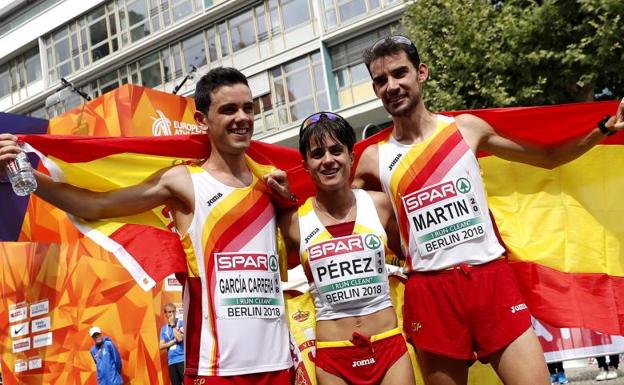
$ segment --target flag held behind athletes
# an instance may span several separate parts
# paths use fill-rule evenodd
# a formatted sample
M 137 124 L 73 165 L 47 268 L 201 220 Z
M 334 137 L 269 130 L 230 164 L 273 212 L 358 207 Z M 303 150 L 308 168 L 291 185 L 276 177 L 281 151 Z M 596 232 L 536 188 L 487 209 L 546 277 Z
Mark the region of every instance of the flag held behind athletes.
M 528 305 L 535 316 L 557 326 L 581 326 L 613 334 L 624 334 L 624 252 L 620 246 L 624 240 L 624 224 L 619 218 L 624 206 L 619 196 L 624 186 L 624 155 L 622 148 L 624 137 L 620 134 L 605 139 L 603 143 L 576 161 L 553 170 L 546 170 L 510 162 L 480 154 L 490 205 L 507 248 L 509 259 L 519 280 Z M 139 182 L 159 169 L 185 160 L 205 158 L 207 145 L 203 137 L 130 138 L 126 139 L 62 138 L 29 135 L 24 139 L 46 157 L 45 165 L 56 178 L 100 191 Z M 151 236 L 142 229 L 166 229 L 170 222 L 160 207 L 148 214 L 92 224 L 76 222 L 82 231 L 119 257 L 143 287 L 151 287 L 155 279 L 184 268 L 184 262 L 175 246 L 176 234 L 170 233 L 171 246 L 160 234 Z M 594 128 L 598 120 L 616 110 L 617 102 L 605 102 L 543 107 L 490 109 L 470 111 L 486 120 L 506 135 L 546 146 L 555 146 L 563 140 L 581 135 Z M 254 142 L 249 152 L 250 165 L 261 173 L 266 165 L 273 164 L 288 171 L 292 187 L 301 199 L 313 193 L 310 180 L 304 176 L 297 152 L 291 149 Z M 154 262 L 151 247 L 162 247 L 173 250 L 171 260 L 161 257 Z M 367 146 L 388 135 L 387 130 L 356 145 L 356 156 Z

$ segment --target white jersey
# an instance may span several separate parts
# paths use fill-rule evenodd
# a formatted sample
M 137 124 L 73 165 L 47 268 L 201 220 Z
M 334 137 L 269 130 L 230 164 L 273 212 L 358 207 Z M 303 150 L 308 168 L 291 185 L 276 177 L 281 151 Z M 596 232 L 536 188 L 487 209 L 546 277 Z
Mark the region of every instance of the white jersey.
M 185 373 L 190 375 L 213 376 L 238 375 L 287 369 L 292 365 L 289 349 L 289 337 L 283 299 L 277 254 L 275 213 L 265 187 L 255 176 L 251 185 L 244 188 L 234 188 L 221 183 L 200 167 L 189 165 L 195 197 L 194 217 L 187 233 L 182 240 L 186 252 L 189 277 L 186 282 L 184 293 L 184 306 L 186 326 L 185 347 Z
M 314 211 L 311 197 L 299 208 L 300 248 L 300 259 L 310 283 L 318 320 L 330 320 L 353 316 L 367 315 L 391 306 L 388 279 L 385 263 L 387 236 L 378 216 L 372 198 L 365 190 L 353 190 L 356 200 L 356 217 L 353 234 L 334 238 L 323 225 Z
M 475 155 L 464 140 L 453 119 L 438 114 L 436 131 L 419 144 L 403 145 L 391 137 L 378 143 L 380 181 L 384 190 L 391 198 L 400 228 L 403 250 L 407 260 L 406 267 L 408 271 L 431 271 L 440 270 L 463 263 L 476 265 L 486 263 L 499 257 L 505 252 L 497 238 L 490 216 L 479 165 Z

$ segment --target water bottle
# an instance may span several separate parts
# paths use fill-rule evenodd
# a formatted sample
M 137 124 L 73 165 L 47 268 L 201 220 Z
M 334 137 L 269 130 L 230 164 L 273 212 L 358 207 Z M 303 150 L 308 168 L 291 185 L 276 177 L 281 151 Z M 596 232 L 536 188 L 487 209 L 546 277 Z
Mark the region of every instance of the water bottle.
M 20 152 L 15 160 L 8 162 L 6 166 L 6 173 L 10 181 L 15 194 L 19 196 L 26 196 L 35 191 L 37 187 L 37 183 L 29 160 L 25 152 Z

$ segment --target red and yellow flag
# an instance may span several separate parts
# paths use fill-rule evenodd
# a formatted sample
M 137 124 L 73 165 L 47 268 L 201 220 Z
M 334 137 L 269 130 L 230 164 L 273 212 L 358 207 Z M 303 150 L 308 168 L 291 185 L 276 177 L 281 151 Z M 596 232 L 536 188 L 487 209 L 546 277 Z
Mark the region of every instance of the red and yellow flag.
M 563 166 L 550 170 L 507 161 L 482 153 L 479 157 L 491 210 L 507 250 L 508 259 L 520 283 L 526 302 L 534 316 L 558 327 L 583 327 L 611 334 L 624 334 L 624 223 L 619 217 L 624 207 L 620 194 L 624 187 L 624 134 L 618 134 L 608 138 L 580 158 Z M 581 136 L 592 130 L 605 115 L 615 114 L 618 102 L 596 102 L 544 107 L 506 108 L 451 112 L 447 115 L 471 113 L 482 118 L 506 136 L 549 147 L 555 146 L 568 139 Z M 356 158 L 366 146 L 386 138 L 391 133 L 388 129 L 356 145 Z
M 618 216 L 624 205 L 618 194 L 624 187 L 624 137 L 619 134 L 608 138 L 577 160 L 553 170 L 546 170 L 479 154 L 491 209 L 508 252 L 508 258 L 520 281 L 527 303 L 535 316 L 555 326 L 584 327 L 612 334 L 624 334 L 624 226 Z M 204 136 L 183 137 L 103 139 L 70 137 L 26 136 L 25 140 L 45 157 L 44 163 L 56 179 L 99 191 L 103 191 L 140 182 L 159 169 L 187 160 L 205 158 L 209 147 Z M 80 230 L 117 256 L 143 287 L 150 287 L 156 279 L 183 268 L 182 252 L 175 234 L 162 236 L 171 223 L 161 207 L 149 213 L 97 223 L 75 222 Z M 597 121 L 616 110 L 617 102 L 602 102 L 543 107 L 493 109 L 465 111 L 480 116 L 505 135 L 546 146 L 556 146 L 564 140 L 582 135 L 595 127 Z M 273 165 L 287 170 L 294 190 L 301 200 L 314 192 L 310 178 L 304 177 L 300 158 L 295 150 L 254 141 L 249 151 L 250 166 L 260 175 Z M 390 132 L 386 131 L 356 145 L 356 157 L 365 146 L 380 140 Z M 158 262 L 152 259 L 159 254 Z

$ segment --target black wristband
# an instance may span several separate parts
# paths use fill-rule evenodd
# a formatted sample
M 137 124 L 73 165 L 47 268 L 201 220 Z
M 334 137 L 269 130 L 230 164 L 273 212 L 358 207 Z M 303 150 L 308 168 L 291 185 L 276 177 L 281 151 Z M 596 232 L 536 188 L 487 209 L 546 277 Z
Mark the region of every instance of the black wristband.
M 618 131 L 611 130 L 606 127 L 606 123 L 611 117 L 609 114 L 598 123 L 598 127 L 599 129 L 605 136 L 609 136 L 613 135 Z

